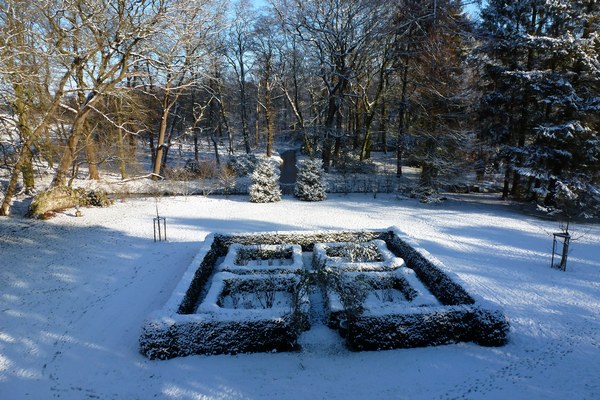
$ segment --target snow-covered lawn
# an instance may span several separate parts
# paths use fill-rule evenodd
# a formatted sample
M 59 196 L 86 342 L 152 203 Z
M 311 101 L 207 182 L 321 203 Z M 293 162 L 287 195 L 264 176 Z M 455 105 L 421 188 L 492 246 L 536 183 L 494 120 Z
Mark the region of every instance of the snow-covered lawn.
M 15 217 L 0 219 L 0 399 L 149 399 L 154 398 L 177 399 L 437 399 L 456 398 L 515 399 L 599 399 L 600 395 L 600 225 L 576 225 L 567 272 L 550 269 L 551 232 L 558 230 L 558 224 L 518 213 L 483 196 L 452 200 L 440 205 L 423 205 L 410 200 L 398 200 L 394 196 L 332 195 L 326 202 L 306 203 L 287 197 L 279 203 L 255 204 L 243 196 L 226 198 L 183 197 L 159 199 L 160 216 L 166 216 L 168 241 L 153 243 L 152 218 L 155 214 L 155 198 L 121 201 L 107 209 L 84 209 L 81 219 L 71 209 L 48 221 L 33 221 Z M 149 361 L 138 352 L 138 339 L 144 319 L 165 303 L 209 232 L 238 232 L 357 229 L 384 229 L 395 224 L 456 273 L 468 291 L 498 303 L 511 321 L 510 343 L 504 347 L 489 348 L 467 343 L 435 347 L 375 352 L 348 352 L 337 334 L 320 324 L 301 336 L 302 351 L 296 353 L 254 354 L 231 356 L 194 356 L 163 361 Z

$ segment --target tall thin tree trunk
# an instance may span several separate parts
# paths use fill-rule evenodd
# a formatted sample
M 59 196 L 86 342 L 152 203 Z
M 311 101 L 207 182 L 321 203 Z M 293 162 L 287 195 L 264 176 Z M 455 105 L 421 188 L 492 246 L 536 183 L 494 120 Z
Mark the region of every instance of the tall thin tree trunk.
M 259 119 L 260 117 L 260 100 L 261 82 L 259 81 L 257 89 L 256 113 L 255 116 L 255 147 L 258 148 L 260 141 Z
M 177 102 L 174 109 L 173 116 L 169 125 L 169 132 L 168 136 L 166 140 L 166 145 L 164 151 L 162 167 L 163 172 L 167 166 L 168 162 L 168 156 L 171 144 L 173 140 L 173 136 L 175 128 L 176 123 L 178 120 L 178 114 L 179 102 Z
M 267 135 L 266 154 L 267 157 L 271 157 L 272 153 L 274 132 L 272 113 L 272 104 L 270 88 L 268 88 L 268 82 L 265 86 L 266 105 L 265 114 L 265 123 L 267 131 Z
M 218 148 L 218 144 L 213 131 L 212 129 L 209 129 L 209 135 L 211 142 L 212 140 L 213 147 L 215 154 L 215 158 L 217 165 L 220 165 L 220 158 Z
M 120 111 L 122 108 L 123 101 L 119 98 L 116 98 L 114 104 L 116 111 L 117 126 L 119 126 L 116 131 L 116 135 L 118 160 L 118 165 L 122 180 L 127 178 L 127 174 L 126 157 L 127 157 L 124 140 L 125 138 L 123 129 L 120 127 L 123 121 L 122 120 Z
M 92 134 L 88 133 L 86 137 L 85 151 L 88 162 L 89 180 L 100 180 L 100 176 L 99 172 L 97 155 L 96 150 L 96 144 Z
M 407 110 L 407 88 L 409 67 L 408 63 L 408 59 L 406 57 L 402 71 L 401 80 L 402 81 L 400 105 L 398 113 L 398 133 L 396 149 L 396 156 L 397 160 L 396 177 L 402 177 L 402 164 L 405 130 L 405 118 Z
M 511 169 L 507 161 L 505 172 L 503 187 L 502 198 L 504 200 L 508 199 L 509 194 L 510 174 Z
M 194 152 L 194 159 L 197 163 L 199 160 L 199 142 L 198 138 L 199 134 L 199 129 L 197 128 L 195 128 L 193 132 Z
M 242 133 L 246 154 L 250 154 L 251 150 L 249 138 L 248 125 L 246 86 L 245 77 L 245 71 L 244 62 L 243 59 L 240 63 L 240 92 Z
M 227 132 L 228 142 L 228 148 L 229 154 L 234 154 L 234 149 L 233 142 L 234 142 L 232 130 L 230 129 L 228 121 L 225 112 L 223 103 L 221 100 L 219 109 L 220 115 L 220 120 L 223 124 L 224 125 Z
M 383 154 L 387 154 L 388 150 L 387 145 L 387 119 L 386 98 L 384 94 L 381 101 L 380 120 L 379 128 L 380 130 L 382 150 Z M 387 87 L 387 82 L 386 85 Z
M 169 112 L 170 108 L 168 101 L 168 97 L 167 95 L 163 102 L 163 109 L 160 122 L 159 129 L 158 137 L 156 147 L 156 153 L 154 161 L 153 170 L 153 179 L 158 179 L 161 174 L 163 167 L 162 163 L 164 155 L 165 139 L 167 129 L 168 119 Z
M 375 114 L 374 110 L 368 110 L 365 117 L 365 135 L 360 156 L 360 160 L 369 159 L 371 155 L 371 147 L 372 145 L 371 140 L 372 124 Z

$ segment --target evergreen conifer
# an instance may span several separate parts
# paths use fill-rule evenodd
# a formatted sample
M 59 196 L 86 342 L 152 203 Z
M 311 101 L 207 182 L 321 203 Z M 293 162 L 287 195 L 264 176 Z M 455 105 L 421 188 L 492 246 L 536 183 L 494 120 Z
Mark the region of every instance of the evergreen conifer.
M 326 195 L 325 186 L 323 180 L 323 173 L 322 162 L 319 160 L 306 160 L 299 163 L 299 169 L 295 188 L 294 195 L 304 201 L 321 201 L 326 199 Z
M 268 160 L 262 160 L 257 165 L 251 177 L 252 182 L 249 189 L 250 199 L 251 202 L 260 203 L 276 202 L 281 200 L 281 191 L 279 185 L 279 177 L 274 168 L 272 161 Z

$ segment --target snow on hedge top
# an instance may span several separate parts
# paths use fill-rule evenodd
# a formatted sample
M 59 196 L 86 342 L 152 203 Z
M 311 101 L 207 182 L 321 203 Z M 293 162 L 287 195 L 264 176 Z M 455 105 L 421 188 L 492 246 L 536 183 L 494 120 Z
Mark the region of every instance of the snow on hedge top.
M 349 271 L 371 271 L 394 270 L 405 265 L 404 260 L 398 257 L 395 257 L 393 253 L 389 251 L 385 242 L 379 239 L 357 243 L 351 242 L 318 243 L 314 245 L 313 264 L 316 266 L 321 266 L 327 268 L 334 268 Z
M 442 306 L 436 298 L 423 284 L 416 276 L 414 270 L 406 267 L 401 267 L 391 272 L 343 272 L 343 279 L 354 284 L 363 284 L 366 294 L 363 304 L 364 308 L 363 313 L 367 315 L 381 315 L 419 312 L 419 308 Z M 330 311 L 343 311 L 344 307 L 338 293 L 331 289 L 328 293 Z
M 291 273 L 298 272 L 303 269 L 302 251 L 301 246 L 289 244 L 273 245 L 244 245 L 235 243 L 230 246 L 224 261 L 216 268 L 220 271 L 226 271 L 240 274 L 244 274 L 260 272 L 286 272 Z
M 272 319 L 278 319 L 290 314 L 294 311 L 295 307 L 294 301 L 299 301 L 299 306 L 308 305 L 308 296 L 296 300 L 293 292 L 300 279 L 298 276 L 290 274 L 271 274 L 239 275 L 228 272 L 220 272 L 214 275 L 210 288 L 204 300 L 197 308 L 196 313 L 205 319 L 218 320 L 237 320 L 244 321 Z

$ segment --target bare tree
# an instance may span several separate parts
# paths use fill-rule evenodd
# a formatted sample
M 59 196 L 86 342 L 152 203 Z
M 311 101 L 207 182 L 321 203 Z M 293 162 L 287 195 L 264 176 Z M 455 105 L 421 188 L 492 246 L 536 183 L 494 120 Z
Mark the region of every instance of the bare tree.
M 0 50 L 2 54 L 0 61 L 0 71 L 8 87 L 12 88 L 13 108 L 22 140 L 17 155 L 0 209 L 0 215 L 9 215 L 12 200 L 16 192 L 19 176 L 24 171 L 25 186 L 31 185 L 28 177 L 31 160 L 31 150 L 37 140 L 47 129 L 52 122 L 66 92 L 68 82 L 73 72 L 82 61 L 56 51 L 55 42 L 52 35 L 54 23 L 45 11 L 53 5 L 51 1 L 29 3 L 25 1 L 10 0 L 0 3 L 0 27 L 2 31 L 0 35 Z M 50 73 L 52 65 L 61 65 L 61 70 Z M 55 40 L 60 43 L 62 37 Z M 37 111 L 34 118 L 33 111 Z
M 264 112 L 267 136 L 266 145 L 266 154 L 268 158 L 272 155 L 274 138 L 275 123 L 274 119 L 273 100 L 275 86 L 277 82 L 277 74 L 279 70 L 279 63 L 277 59 L 277 48 L 280 47 L 277 42 L 281 40 L 281 36 L 277 29 L 278 27 L 277 21 L 273 17 L 261 16 L 255 24 L 253 34 L 254 38 L 253 45 L 253 50 L 256 58 L 257 68 L 257 73 L 260 81 L 258 86 L 263 88 L 263 92 L 262 101 L 259 90 L 257 97 L 257 102 Z
M 151 45 L 152 70 L 159 85 L 157 96 L 161 111 L 156 150 L 153 167 L 153 177 L 162 176 L 168 148 L 171 142 L 165 141 L 168 128 L 172 133 L 176 120 L 180 97 L 196 85 L 199 79 L 207 73 L 202 70 L 203 60 L 208 59 L 207 52 L 211 48 L 205 44 L 220 32 L 221 26 L 221 16 L 222 10 L 214 5 L 212 0 L 198 1 L 187 0 L 179 2 L 168 10 L 168 26 Z
M 358 66 L 362 54 L 369 50 L 370 39 L 383 23 L 383 1 L 374 0 L 335 0 L 319 1 L 313 0 L 305 1 L 295 0 L 290 3 L 286 1 L 276 1 L 275 8 L 290 32 L 297 36 L 308 54 L 316 60 L 319 70 L 318 74 L 321 80 L 325 94 L 321 110 L 324 127 L 322 138 L 322 155 L 324 170 L 328 170 L 334 156 L 333 152 L 334 140 L 339 141 L 340 113 L 344 99 L 352 82 L 356 79 Z
M 294 35 L 290 34 L 284 30 L 282 33 L 283 40 L 278 48 L 279 57 L 281 61 L 279 73 L 280 77 L 280 88 L 296 120 L 295 129 L 301 131 L 303 135 L 304 148 L 312 159 L 314 155 L 314 152 L 306 129 L 307 125 L 305 114 L 306 103 L 305 96 L 305 89 L 310 79 L 306 71 L 304 59 L 301 47 L 298 43 L 298 38 Z
M 377 113 L 379 104 L 382 100 L 390 74 L 393 61 L 392 44 L 393 36 L 388 34 L 387 29 L 379 32 L 371 38 L 373 54 L 364 54 L 361 71 L 357 80 L 356 86 L 356 94 L 361 103 L 365 114 L 364 121 L 365 133 L 360 155 L 361 160 L 370 158 L 371 146 L 372 124 Z
M 255 12 L 249 0 L 238 0 L 235 5 L 233 16 L 226 38 L 224 48 L 224 53 L 233 69 L 237 78 L 239 90 L 240 106 L 240 114 L 242 129 L 242 136 L 246 153 L 250 153 L 251 149 L 249 136 L 248 115 L 247 80 L 252 42 L 251 36 L 252 22 L 256 16 Z
M 75 78 L 75 92 L 82 95 L 83 100 L 75 109 L 64 103 L 60 105 L 73 113 L 70 133 L 59 165 L 51 187 L 63 186 L 66 182 L 66 177 L 73 165 L 80 140 L 84 135 L 86 121 L 91 112 L 95 110 L 102 96 L 112 91 L 123 81 L 134 64 L 140 61 L 140 57 L 134 57 L 134 52 L 142 42 L 154 36 L 158 30 L 163 29 L 168 5 L 165 0 L 147 0 L 143 1 L 121 0 L 116 1 L 104 0 L 89 1 L 85 0 L 71 0 L 65 8 L 62 2 L 45 9 L 45 14 L 52 25 L 52 35 L 59 38 L 56 49 L 59 53 L 64 54 L 77 61 L 78 73 L 83 76 Z

